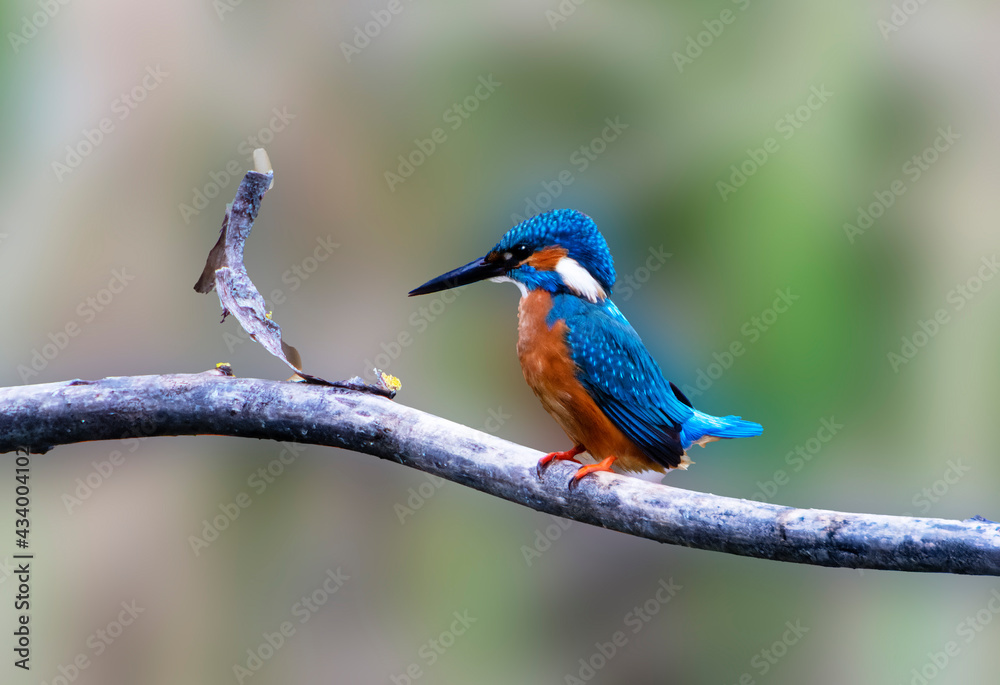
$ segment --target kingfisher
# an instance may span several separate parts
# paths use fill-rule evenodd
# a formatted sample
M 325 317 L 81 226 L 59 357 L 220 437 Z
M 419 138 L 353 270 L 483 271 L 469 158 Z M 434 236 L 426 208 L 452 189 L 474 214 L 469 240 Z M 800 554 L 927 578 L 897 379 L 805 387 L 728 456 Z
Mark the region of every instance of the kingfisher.
M 689 467 L 688 448 L 721 439 L 760 436 L 762 425 L 734 416 L 717 417 L 698 411 L 675 384 L 666 380 L 641 338 L 611 299 L 616 276 L 608 244 L 591 218 L 573 209 L 560 209 L 540 214 L 512 227 L 485 256 L 431 280 L 408 293 L 412 296 L 432 293 L 485 280 L 514 283 L 520 289 L 517 352 L 525 379 L 542 404 L 573 442 L 572 449 L 550 453 L 541 458 L 535 471 L 541 479 L 547 466 L 558 459 L 579 462 L 575 457 L 587 451 L 597 463 L 580 466 L 568 484 L 572 490 L 585 475 L 602 471 L 657 472 Z

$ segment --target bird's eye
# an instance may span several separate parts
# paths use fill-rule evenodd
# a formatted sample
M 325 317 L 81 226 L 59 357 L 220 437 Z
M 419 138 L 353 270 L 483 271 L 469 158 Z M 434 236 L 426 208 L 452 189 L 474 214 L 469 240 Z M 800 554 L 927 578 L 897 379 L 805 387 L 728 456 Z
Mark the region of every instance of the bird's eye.
M 501 261 L 513 267 L 519 264 L 532 254 L 532 250 L 524 245 L 516 245 L 503 252 L 493 252 L 485 258 L 487 262 Z

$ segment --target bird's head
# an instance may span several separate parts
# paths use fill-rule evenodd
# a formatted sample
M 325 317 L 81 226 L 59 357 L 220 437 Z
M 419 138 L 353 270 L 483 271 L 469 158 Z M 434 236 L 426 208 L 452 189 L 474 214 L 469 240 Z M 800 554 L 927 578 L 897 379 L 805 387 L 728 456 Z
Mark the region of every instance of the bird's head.
M 496 246 L 483 257 L 431 280 L 410 292 L 410 296 L 432 293 L 487 279 L 514 282 L 526 293 L 537 288 L 552 292 L 568 292 L 595 303 L 610 296 L 616 276 L 608 245 L 591 218 L 575 210 L 563 209 L 544 213 L 522 222 L 508 231 Z

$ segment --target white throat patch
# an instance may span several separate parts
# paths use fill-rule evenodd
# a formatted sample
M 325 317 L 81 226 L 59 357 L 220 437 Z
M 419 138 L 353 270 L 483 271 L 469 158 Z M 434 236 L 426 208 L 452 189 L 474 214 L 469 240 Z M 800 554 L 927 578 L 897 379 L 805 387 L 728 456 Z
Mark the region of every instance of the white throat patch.
M 506 276 L 499 276 L 488 279 L 492 282 L 500 283 L 509 282 L 515 284 L 521 292 L 522 298 L 527 296 L 528 292 L 525 284 L 510 278 Z
M 589 272 L 574 259 L 567 257 L 562 257 L 557 264 L 555 270 L 562 278 L 565 285 L 575 294 L 593 303 L 606 298 L 607 294 L 601 286 Z

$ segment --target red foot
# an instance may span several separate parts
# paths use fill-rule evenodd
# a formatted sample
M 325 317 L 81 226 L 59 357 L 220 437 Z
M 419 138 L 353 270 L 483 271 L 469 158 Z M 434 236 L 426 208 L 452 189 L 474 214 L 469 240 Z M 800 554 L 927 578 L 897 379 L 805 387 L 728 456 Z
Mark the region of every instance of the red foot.
M 550 453 L 540 459 L 536 468 L 536 474 L 540 480 L 545 469 L 551 462 L 558 460 L 567 460 L 579 463 L 574 457 L 584 452 L 585 448 L 581 445 L 576 445 L 571 449 L 566 451 Z
M 572 478 L 569 483 L 569 489 L 574 490 L 578 485 L 581 479 L 589 474 L 602 471 L 609 472 L 613 472 L 611 467 L 617 458 L 616 456 L 610 456 L 595 464 L 582 466 Z

